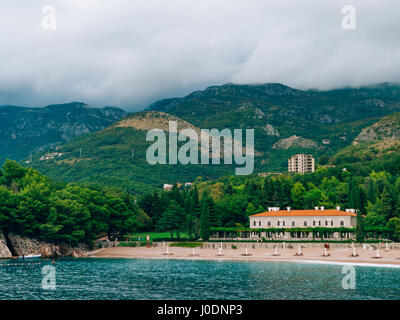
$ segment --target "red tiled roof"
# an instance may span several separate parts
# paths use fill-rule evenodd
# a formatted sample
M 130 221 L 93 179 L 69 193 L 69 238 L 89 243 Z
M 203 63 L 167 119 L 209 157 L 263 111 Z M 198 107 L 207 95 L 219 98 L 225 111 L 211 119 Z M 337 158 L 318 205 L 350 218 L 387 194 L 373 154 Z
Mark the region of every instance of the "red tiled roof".
M 313 210 L 309 209 L 311 210 L 291 210 L 289 211 L 285 210 L 273 211 L 269 211 L 249 216 L 252 217 L 264 217 L 281 216 L 285 216 L 289 217 L 292 216 L 318 216 L 322 217 L 329 216 L 356 216 L 356 213 L 347 212 L 334 209 L 326 209 L 322 211 L 320 210 Z

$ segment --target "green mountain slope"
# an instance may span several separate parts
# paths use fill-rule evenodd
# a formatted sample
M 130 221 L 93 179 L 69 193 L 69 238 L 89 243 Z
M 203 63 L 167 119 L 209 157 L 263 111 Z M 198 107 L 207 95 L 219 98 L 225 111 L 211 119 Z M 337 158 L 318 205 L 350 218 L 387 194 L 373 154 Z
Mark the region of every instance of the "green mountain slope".
M 35 157 L 31 165 L 54 179 L 66 181 L 75 181 L 105 185 L 119 186 L 137 192 L 151 191 L 155 187 L 161 187 L 164 183 L 171 184 L 177 181 L 183 182 L 193 182 L 199 175 L 209 180 L 225 174 L 233 174 L 233 167 L 219 165 L 150 165 L 146 160 L 146 150 L 153 142 L 146 142 L 146 133 L 153 128 L 167 129 L 168 121 L 177 121 L 179 130 L 183 128 L 196 128 L 188 123 L 168 114 L 157 112 L 140 112 L 128 116 L 107 129 L 91 134 L 81 136 L 67 143 L 57 150 L 63 155 L 54 159 L 40 161 L 39 155 Z
M 151 105 L 146 112 L 141 112 L 130 115 L 114 125 L 104 130 L 77 138 L 63 146 L 60 150 L 64 155 L 53 160 L 40 161 L 36 158 L 32 165 L 51 177 L 68 181 L 78 181 L 93 182 L 109 185 L 117 185 L 133 189 L 138 192 L 149 190 L 153 187 L 160 187 L 165 183 L 193 181 L 199 175 L 206 179 L 233 173 L 235 166 L 195 165 L 159 165 L 153 166 L 147 163 L 144 155 L 150 143 L 145 141 L 146 131 L 156 128 L 165 128 L 168 120 L 176 120 L 189 127 L 200 129 L 255 129 L 255 172 L 287 172 L 287 159 L 292 155 L 298 153 L 310 153 L 327 163 L 331 157 L 350 145 L 363 129 L 373 124 L 383 117 L 400 109 L 400 85 L 385 84 L 355 89 L 346 89 L 327 91 L 301 91 L 279 84 L 251 85 L 241 85 L 227 84 L 195 92 L 185 97 L 162 100 Z
M 197 91 L 185 97 L 158 101 L 151 105 L 149 109 L 167 112 L 191 123 L 201 128 L 242 128 L 254 128 L 256 138 L 255 147 L 258 152 L 257 167 L 258 171 L 268 171 L 285 170 L 287 166 L 287 158 L 298 152 L 305 152 L 314 154 L 317 158 L 322 155 L 332 155 L 349 144 L 359 133 L 361 129 L 373 123 L 383 116 L 400 110 L 400 85 L 386 83 L 373 86 L 326 91 L 303 91 L 291 88 L 281 84 L 244 85 L 230 84 L 210 87 L 202 91 Z M 288 148 L 279 148 L 280 145 L 287 145 L 284 140 L 295 136 L 300 137 L 303 141 L 308 139 L 308 144 L 294 144 Z
M 400 113 L 395 113 L 385 117 L 370 126 L 364 128 L 354 140 L 351 145 L 342 150 L 335 155 L 333 159 L 333 163 L 344 165 L 357 165 L 377 170 L 385 170 L 391 172 L 398 172 L 400 168 Z
M 93 132 L 107 127 L 120 119 L 125 115 L 125 111 L 121 109 L 113 107 L 97 108 L 92 108 L 82 103 L 76 102 L 66 104 L 52 105 L 42 108 L 31 108 L 11 106 L 0 106 L 0 163 L 3 163 L 6 158 L 20 160 L 27 157 L 30 152 L 36 152 L 50 147 L 59 145 L 81 134 Z

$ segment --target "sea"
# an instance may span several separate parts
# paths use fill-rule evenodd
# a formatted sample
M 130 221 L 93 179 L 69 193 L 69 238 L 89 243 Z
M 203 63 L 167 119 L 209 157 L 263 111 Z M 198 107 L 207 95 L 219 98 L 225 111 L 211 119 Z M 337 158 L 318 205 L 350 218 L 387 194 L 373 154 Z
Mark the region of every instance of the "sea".
M 215 260 L 141 259 L 78 258 L 67 258 L 54 260 L 0 260 L 0 300 L 140 300 L 144 299 L 161 300 L 197 300 L 201 299 L 246 300 L 335 300 L 340 299 L 353 300 L 400 299 L 400 269 L 393 266 L 386 267 L 331 264 L 272 262 L 238 261 Z

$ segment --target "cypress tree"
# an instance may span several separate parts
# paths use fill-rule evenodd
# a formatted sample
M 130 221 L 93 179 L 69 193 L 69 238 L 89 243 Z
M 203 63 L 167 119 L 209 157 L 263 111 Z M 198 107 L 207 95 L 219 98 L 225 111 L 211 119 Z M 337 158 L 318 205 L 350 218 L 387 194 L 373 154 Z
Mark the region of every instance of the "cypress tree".
M 400 218 L 400 196 L 396 204 L 393 216 L 399 218 Z
M 368 192 L 368 194 L 367 199 L 373 204 L 377 203 L 376 202 L 376 194 L 374 185 L 373 181 L 371 177 L 369 177 Z
M 387 220 L 388 220 L 393 216 L 394 212 L 393 203 L 393 199 L 389 189 L 388 185 L 386 185 L 381 196 L 381 200 L 379 206 L 377 210 L 377 213 L 383 217 Z
M 205 241 L 209 240 L 210 236 L 210 230 L 209 211 L 209 205 L 208 201 L 202 201 L 201 211 L 200 224 L 200 235 L 203 240 L 204 241 Z
M 355 208 L 356 206 L 355 199 L 354 199 L 356 195 L 355 184 L 354 178 L 352 176 L 348 183 L 348 202 L 347 204 L 349 208 Z
M 356 242 L 363 242 L 365 237 L 364 232 L 364 220 L 363 216 L 364 214 L 365 216 L 366 212 L 365 206 L 367 201 L 367 197 L 365 192 L 363 188 L 359 187 L 357 189 L 357 202 L 358 202 L 356 222 Z
M 215 203 L 213 199 L 209 196 L 208 196 L 206 200 L 208 203 L 209 212 L 209 216 L 210 226 L 213 227 L 219 227 L 220 225 L 220 221 Z

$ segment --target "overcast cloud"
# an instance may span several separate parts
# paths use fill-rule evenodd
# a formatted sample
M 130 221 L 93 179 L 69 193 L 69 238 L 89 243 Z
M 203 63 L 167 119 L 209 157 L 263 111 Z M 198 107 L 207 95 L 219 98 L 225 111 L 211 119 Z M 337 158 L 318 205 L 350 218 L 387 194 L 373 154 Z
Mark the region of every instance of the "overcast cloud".
M 324 0 L 307 1 L 293 0 L 112 0 L 47 0 L 1 0 L 0 7 L 0 105 L 9 104 L 36 106 L 74 101 L 82 101 L 94 106 L 114 105 L 130 110 L 142 109 L 157 99 L 184 95 L 211 85 L 230 82 L 241 83 L 279 82 L 298 88 L 313 88 L 326 89 L 350 85 L 354 86 L 388 81 L 400 82 L 400 0 L 354 0 L 350 1 Z M 349 4 L 356 8 L 356 30 L 342 29 L 342 7 Z M 56 30 L 43 30 L 42 25 L 44 5 L 53 5 L 56 10 Z

